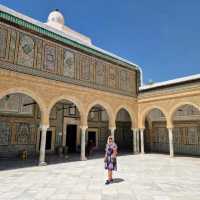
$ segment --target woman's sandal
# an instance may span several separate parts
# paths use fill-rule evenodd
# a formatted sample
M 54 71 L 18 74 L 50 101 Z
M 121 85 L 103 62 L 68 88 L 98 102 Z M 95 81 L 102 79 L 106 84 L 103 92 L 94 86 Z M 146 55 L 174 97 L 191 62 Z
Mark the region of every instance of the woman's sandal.
M 105 185 L 107 185 L 111 183 L 111 181 L 107 180 L 106 179 Z
M 107 185 L 111 183 L 113 183 L 113 179 L 109 180 L 106 180 L 105 184 Z

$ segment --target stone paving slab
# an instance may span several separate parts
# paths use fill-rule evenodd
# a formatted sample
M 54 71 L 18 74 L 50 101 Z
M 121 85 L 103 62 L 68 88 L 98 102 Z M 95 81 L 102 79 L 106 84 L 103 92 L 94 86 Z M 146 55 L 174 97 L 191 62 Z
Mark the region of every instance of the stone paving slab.
M 167 155 L 155 154 L 146 154 L 144 155 L 128 155 L 118 157 L 118 171 L 114 173 L 115 182 L 110 185 L 105 185 L 106 173 L 103 167 L 103 158 L 94 159 L 85 161 L 80 161 L 43 166 L 44 167 L 34 167 L 22 168 L 11 170 L 0 171 L 0 200 L 113 200 L 171 200 L 200 200 L 200 158 L 180 157 L 171 158 Z

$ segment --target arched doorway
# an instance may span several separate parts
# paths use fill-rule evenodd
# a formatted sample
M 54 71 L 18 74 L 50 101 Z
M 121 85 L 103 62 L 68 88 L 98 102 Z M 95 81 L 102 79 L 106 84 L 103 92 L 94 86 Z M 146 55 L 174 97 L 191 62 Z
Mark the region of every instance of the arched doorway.
M 89 151 L 91 143 L 93 144 L 93 152 L 104 152 L 106 143 L 107 142 L 107 138 L 110 134 L 109 125 L 109 116 L 105 108 L 102 106 L 98 104 L 97 104 L 90 109 L 88 115 L 88 127 L 86 135 L 86 156 L 88 157 L 90 153 Z
M 49 128 L 47 132 L 46 141 L 46 152 L 49 153 L 57 152 L 57 154 L 60 148 L 63 152 L 63 153 L 67 155 L 71 154 L 80 153 L 81 138 L 80 127 L 80 112 L 78 108 L 75 103 L 71 102 L 73 101 L 62 99 L 64 100 L 60 100 L 53 105 L 50 112 L 49 119 Z
M 118 146 L 118 151 L 121 152 L 133 152 L 133 136 L 131 128 L 132 128 L 132 124 L 130 115 L 126 109 L 122 108 L 117 112 L 116 121 L 116 126 L 115 137 L 115 141 Z
M 144 150 L 147 154 L 149 152 L 164 153 L 169 153 L 169 138 L 168 131 L 166 127 L 166 118 L 164 114 L 160 109 L 156 108 L 154 108 L 149 111 L 145 117 L 145 121 L 144 140 Z
M 196 155 L 200 156 L 200 112 L 198 108 L 192 105 L 187 104 L 185 105 L 179 106 L 174 112 L 172 117 L 173 127 L 173 138 L 174 152 L 175 154 Z
M 39 133 L 39 129 L 41 120 L 41 116 L 40 107 L 36 101 L 31 97 L 23 93 L 9 93 L 0 100 L 0 158 L 22 158 L 22 152 L 27 152 L 28 159 L 35 157 L 39 149 L 39 139 L 38 141 Z

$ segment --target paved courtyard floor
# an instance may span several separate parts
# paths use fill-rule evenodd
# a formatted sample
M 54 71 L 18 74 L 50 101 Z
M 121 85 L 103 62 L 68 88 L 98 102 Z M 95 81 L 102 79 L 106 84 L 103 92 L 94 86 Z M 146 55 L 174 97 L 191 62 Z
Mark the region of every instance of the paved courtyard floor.
M 86 161 L 78 161 L 60 164 L 50 165 L 43 167 L 31 167 L 0 171 L 0 199 L 3 200 L 59 200 L 116 200 L 173 200 L 200 200 L 200 158 L 180 157 L 171 158 L 167 155 L 153 154 L 147 154 L 145 155 L 128 155 L 118 157 L 118 172 L 115 173 L 115 182 L 110 185 L 104 185 L 106 174 L 106 172 L 103 168 L 103 158 L 93 159 Z

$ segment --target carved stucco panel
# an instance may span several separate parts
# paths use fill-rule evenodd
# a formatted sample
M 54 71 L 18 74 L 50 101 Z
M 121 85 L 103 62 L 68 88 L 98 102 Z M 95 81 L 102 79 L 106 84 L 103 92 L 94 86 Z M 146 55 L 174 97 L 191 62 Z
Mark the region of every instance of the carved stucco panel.
M 63 72 L 64 76 L 66 76 L 71 78 L 75 78 L 75 64 L 74 53 L 71 52 L 67 50 L 64 50 L 64 74 Z
M 36 67 L 39 69 L 43 69 L 42 68 L 43 63 L 42 65 L 42 59 L 43 55 L 42 57 L 43 48 L 43 44 L 42 40 L 37 39 L 36 41 L 37 47 L 36 63 Z
M 117 74 L 117 70 L 112 64 L 109 68 L 109 86 L 112 88 L 116 88 Z
M 15 53 L 16 45 L 17 35 L 16 31 L 13 31 L 12 29 L 10 37 L 10 41 L 9 56 L 9 60 L 12 62 L 14 62 L 15 57 Z
M 0 28 L 0 56 L 1 58 L 5 58 L 6 54 L 6 49 L 7 35 L 7 33 L 8 35 L 7 30 Z
M 89 81 L 91 80 L 91 74 L 90 76 L 91 70 L 91 65 L 89 57 L 81 55 L 80 54 L 79 60 L 80 58 L 80 72 L 81 72 L 80 76 L 82 80 Z
M 124 90 L 126 90 L 128 87 L 128 75 L 127 71 L 123 70 L 121 70 L 120 73 L 120 88 Z
M 49 45 L 45 45 L 44 52 L 44 69 L 48 71 L 55 72 L 56 66 L 56 51 L 55 47 Z
M 106 67 L 105 63 L 98 61 L 96 63 L 96 75 L 95 73 L 96 77 L 96 83 L 101 85 L 105 85 L 106 83 Z
M 17 128 L 16 137 L 17 144 L 34 144 L 36 141 L 36 129 L 35 125 L 30 124 L 26 123 L 18 123 L 16 124 Z
M 8 145 L 10 141 L 11 133 L 11 129 L 8 123 L 0 122 L 0 145 Z
M 33 67 L 34 59 L 34 51 L 35 43 L 33 38 L 29 36 L 24 34 L 20 34 L 19 50 L 18 53 L 17 64 L 30 67 Z

